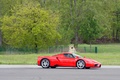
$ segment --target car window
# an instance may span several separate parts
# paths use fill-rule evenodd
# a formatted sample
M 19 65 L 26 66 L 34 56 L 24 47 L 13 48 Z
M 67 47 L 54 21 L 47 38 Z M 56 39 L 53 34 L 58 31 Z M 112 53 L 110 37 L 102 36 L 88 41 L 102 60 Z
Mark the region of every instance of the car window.
M 82 58 L 80 55 L 74 53 L 72 54 L 74 57 L 78 56 L 76 57 Z
M 73 58 L 75 57 L 71 54 L 69 54 L 65 53 L 64 56 L 68 58 Z

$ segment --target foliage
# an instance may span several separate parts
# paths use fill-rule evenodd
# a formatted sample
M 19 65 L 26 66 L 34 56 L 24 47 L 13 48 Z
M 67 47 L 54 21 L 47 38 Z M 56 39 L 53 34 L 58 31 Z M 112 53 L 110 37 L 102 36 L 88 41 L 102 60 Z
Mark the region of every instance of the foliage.
M 70 42 L 71 39 L 75 38 L 75 42 L 74 43 L 77 47 L 78 43 L 78 39 L 80 38 L 84 40 L 86 42 L 90 42 L 91 40 L 95 40 L 96 38 L 100 38 L 102 36 L 107 34 L 103 34 L 107 31 L 105 30 L 110 30 L 110 28 L 108 24 L 110 24 L 109 21 L 109 14 L 108 16 L 109 11 L 106 10 L 105 11 L 103 6 L 105 1 L 103 0 L 103 1 L 87 0 L 72 0 L 68 1 L 63 1 L 63 4 L 61 0 L 61 3 L 62 7 L 60 8 L 62 16 L 61 14 L 61 28 L 62 26 L 61 31 L 63 35 L 64 35 L 63 40 L 67 40 L 65 41 Z M 65 39 L 67 38 L 68 40 Z
M 11 16 L 5 15 L 2 20 L 2 25 L 1 29 L 3 33 L 4 38 L 4 42 L 8 44 L 18 48 L 21 47 L 38 48 L 48 46 L 54 44 L 54 41 L 59 40 L 60 36 L 60 35 L 56 30 L 57 26 L 59 23 L 59 15 L 57 13 L 53 12 L 50 10 L 46 10 L 40 7 L 40 5 L 35 2 L 29 2 L 31 3 L 22 4 L 15 7 L 11 10 Z
M 3 40 L 1 40 L 0 41 L 6 42 L 10 44 L 14 43 L 14 46 L 19 47 L 38 47 L 52 45 L 57 45 L 70 44 L 73 39 L 75 39 L 74 40 L 73 44 L 78 45 L 79 41 L 80 40 L 84 42 L 89 42 L 94 41 L 99 38 L 105 38 L 114 39 L 115 37 L 115 40 L 120 41 L 120 23 L 119 25 L 120 19 L 120 14 L 119 16 L 120 8 L 120 0 L 72 0 L 1 0 L 0 3 L 0 17 L 4 17 L 4 22 L 7 21 L 11 21 L 7 23 L 12 25 L 9 26 L 15 26 L 21 23 L 23 23 L 18 26 L 27 26 L 26 28 L 30 31 L 26 31 L 24 28 L 16 30 L 16 28 L 10 28 L 12 29 L 7 31 L 11 34 L 6 33 L 8 32 L 3 33 Z M 51 25 L 50 32 L 52 33 L 48 33 L 45 27 L 40 27 L 42 28 L 36 27 L 39 26 L 44 26 L 49 24 L 37 24 L 44 19 L 45 19 L 50 22 L 50 27 Z M 19 35 L 16 34 L 22 34 L 17 39 L 5 39 L 8 38 L 4 36 L 5 34 L 13 36 L 19 36 Z M 42 17 L 42 18 L 35 14 L 39 14 L 38 9 L 39 9 L 46 15 Z M 10 19 L 16 19 L 15 23 Z M 38 22 L 34 22 L 35 20 L 33 19 L 37 19 Z M 32 9 L 32 8 L 36 8 L 33 12 Z M 46 17 L 48 14 L 50 18 Z M 2 23 L 0 23 L 0 27 L 1 26 L 1 24 L 5 25 Z M 20 43 L 22 43 L 18 46 L 15 46 L 19 44 Z M 11 8 L 13 8 L 13 11 L 11 11 Z M 17 32 L 16 31 L 18 32 L 14 34 L 13 32 Z M 33 30 L 33 26 L 36 26 L 34 28 Z M 31 5 L 28 5 L 29 2 Z M 52 27 L 52 26 L 56 26 L 57 27 Z M 45 33 L 44 36 L 42 33 Z M 32 26 L 30 27 L 28 28 L 28 26 Z M 19 16 L 16 18 L 14 17 Z M 1 39 L 2 36 L 0 35 Z M 26 38 L 23 37 L 27 36 L 26 37 Z M 32 7 L 31 9 L 30 6 Z M 30 43 L 29 45 L 27 44 Z
M 112 19 L 111 22 L 112 20 L 111 24 L 112 32 L 112 37 L 115 38 L 116 41 L 120 40 L 120 36 L 119 38 L 120 34 L 120 5 L 119 7 L 120 3 L 120 0 L 117 0 L 113 1 L 113 3 L 112 8 L 113 6 L 111 17 L 112 15 Z

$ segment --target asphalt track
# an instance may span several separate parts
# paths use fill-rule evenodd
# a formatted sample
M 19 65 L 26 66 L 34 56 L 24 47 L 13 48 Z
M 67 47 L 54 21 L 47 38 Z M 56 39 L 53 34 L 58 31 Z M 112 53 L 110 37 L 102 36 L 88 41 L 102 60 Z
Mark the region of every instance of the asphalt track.
M 69 67 L 59 67 L 55 69 L 43 69 L 40 67 L 36 65 L 0 65 L 0 80 L 120 80 L 120 66 L 103 66 L 99 69 L 80 69 Z

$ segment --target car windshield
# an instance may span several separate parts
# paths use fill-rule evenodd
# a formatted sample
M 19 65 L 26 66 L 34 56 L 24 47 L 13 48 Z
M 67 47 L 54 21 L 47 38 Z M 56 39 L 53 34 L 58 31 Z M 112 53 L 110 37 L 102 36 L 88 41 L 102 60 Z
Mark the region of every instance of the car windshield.
M 75 58 L 76 56 L 80 58 L 83 58 L 79 55 L 74 53 L 72 53 Z

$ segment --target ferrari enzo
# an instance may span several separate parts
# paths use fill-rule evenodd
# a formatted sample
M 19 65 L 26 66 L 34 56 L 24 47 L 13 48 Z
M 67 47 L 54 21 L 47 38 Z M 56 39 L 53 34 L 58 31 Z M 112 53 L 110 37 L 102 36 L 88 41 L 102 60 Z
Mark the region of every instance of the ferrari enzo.
M 54 56 L 38 56 L 37 62 L 38 66 L 41 66 L 43 68 L 48 68 L 52 67 L 50 68 L 63 67 L 77 67 L 79 69 L 85 69 L 96 68 L 100 68 L 101 67 L 101 63 L 98 62 L 92 59 L 87 58 L 83 57 L 80 56 L 74 53 L 67 52 L 63 52 L 63 53 L 52 55 Z

